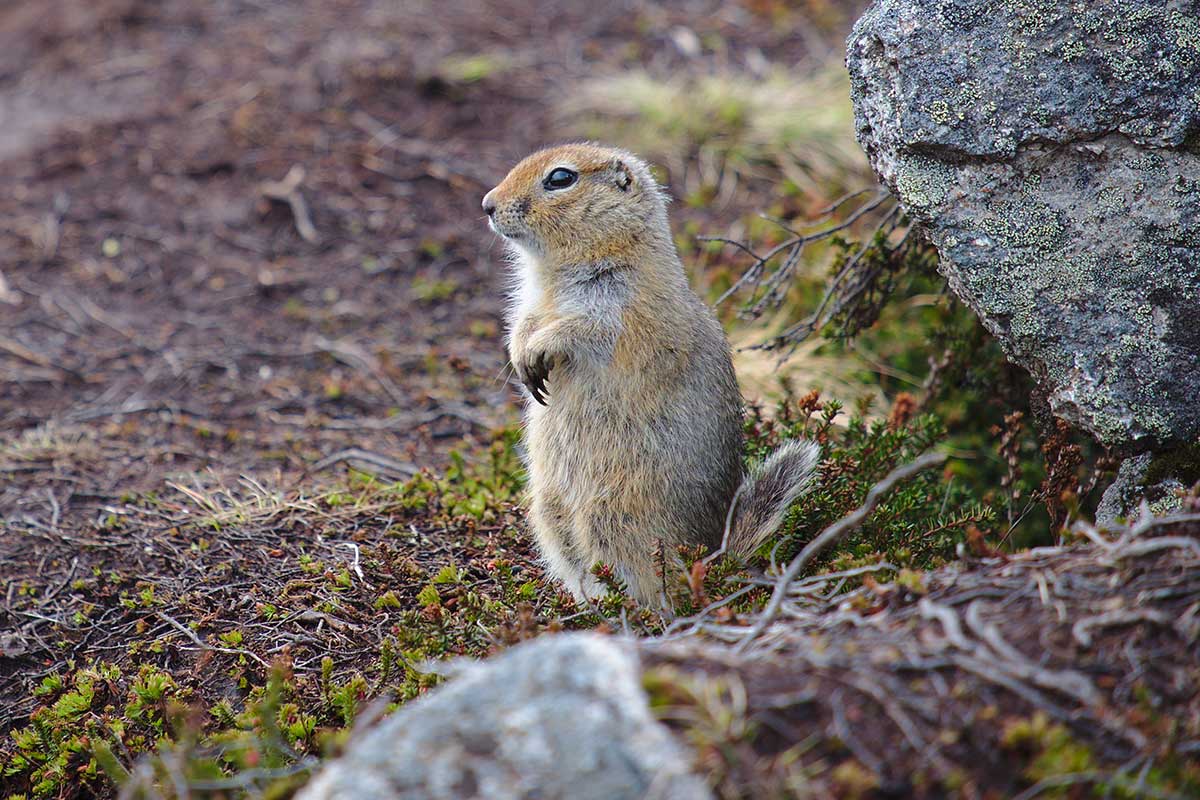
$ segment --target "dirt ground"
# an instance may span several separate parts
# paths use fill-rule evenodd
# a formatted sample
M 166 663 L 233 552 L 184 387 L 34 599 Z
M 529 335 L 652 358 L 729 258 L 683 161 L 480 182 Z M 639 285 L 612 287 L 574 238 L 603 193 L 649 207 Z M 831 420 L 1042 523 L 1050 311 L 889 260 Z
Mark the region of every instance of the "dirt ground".
M 0 578 L 0 707 L 0 738 L 27 719 L 31 683 L 53 669 L 65 646 L 75 655 L 96 653 L 97 640 L 63 627 L 66 599 L 100 601 L 79 579 L 114 569 L 153 583 L 168 573 L 179 582 L 178 514 L 154 522 L 127 505 L 131 498 L 232 487 L 308 488 L 345 469 L 335 457 L 350 447 L 385 455 L 395 476 L 446 465 L 452 449 L 476 454 L 517 412 L 505 375 L 501 316 L 505 277 L 500 245 L 484 226 L 478 199 L 524 153 L 571 134 L 556 123 L 555 108 L 579 78 L 640 65 L 665 73 L 764 58 L 793 64 L 814 48 L 833 46 L 781 3 L 690 0 L 661 6 L 637 3 L 314 0 L 49 0 L 0 8 Z M 246 547 L 240 580 L 198 573 L 193 580 L 219 583 L 196 618 L 258 585 L 286 585 L 290 572 L 271 569 L 273 549 L 230 535 L 220 542 L 228 555 Z M 739 213 L 684 209 L 681 215 L 716 228 Z M 304 536 L 306 521 L 288 517 L 271 534 Z M 113 630 L 144 634 L 111 603 Z M 444 528 L 420 547 L 442 551 L 455 543 Z M 528 547 L 508 539 L 481 547 L 484 554 Z M 809 3 L 808 10 L 849 21 L 833 4 Z M 396 579 L 383 558 L 373 581 Z M 373 626 L 369 601 L 356 619 Z M 358 535 L 370 545 L 383 523 Z
M 500 327 L 504 274 L 499 243 L 483 226 L 478 199 L 523 153 L 561 136 L 552 108 L 575 78 L 624 67 L 691 68 L 671 34 L 682 26 L 720 35 L 728 48 L 750 40 L 761 55 L 799 58 L 810 32 L 789 31 L 743 6 L 688 1 L 661 9 L 628 4 L 492 3 L 483 14 L 474 3 L 270 2 L 60 2 L 12 8 L 0 14 L 0 180 L 0 242 L 6 286 L 0 319 L 0 430 L 11 453 L 0 492 L 0 512 L 12 528 L 74 530 L 93 521 L 96 509 L 128 492 L 144 491 L 177 474 L 288 476 L 341 449 L 360 446 L 424 466 L 438 466 L 448 448 L 470 446 L 516 412 L 505 379 Z M 312 223 L 305 237 L 289 204 L 265 197 L 263 183 L 282 181 L 292 169 Z M 488 74 L 472 75 L 471 59 L 484 55 L 500 65 Z M 55 457 L 13 465 L 11 456 L 40 448 Z

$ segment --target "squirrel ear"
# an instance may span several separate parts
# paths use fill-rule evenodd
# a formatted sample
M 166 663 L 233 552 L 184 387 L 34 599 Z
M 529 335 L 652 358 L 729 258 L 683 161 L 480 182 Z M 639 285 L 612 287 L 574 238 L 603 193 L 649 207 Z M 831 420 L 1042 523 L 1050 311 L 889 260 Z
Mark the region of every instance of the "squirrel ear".
M 617 187 L 623 191 L 628 191 L 634 182 L 634 174 L 627 164 L 622 160 L 618 158 L 614 158 L 609 165 L 609 170 Z

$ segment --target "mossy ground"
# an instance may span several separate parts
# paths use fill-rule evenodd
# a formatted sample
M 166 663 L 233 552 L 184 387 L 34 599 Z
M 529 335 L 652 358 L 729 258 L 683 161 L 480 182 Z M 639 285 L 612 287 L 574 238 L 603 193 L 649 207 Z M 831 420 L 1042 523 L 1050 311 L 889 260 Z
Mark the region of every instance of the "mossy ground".
M 438 682 L 427 662 L 451 656 L 481 656 L 572 609 L 569 601 L 539 587 L 537 569 L 512 502 L 519 485 L 510 434 L 499 437 L 484 467 L 465 473 L 455 466 L 440 480 L 422 474 L 401 485 L 350 472 L 342 483 L 310 492 L 271 492 L 258 486 L 131 497 L 114 513 L 102 544 L 74 548 L 75 577 L 55 591 L 30 574 L 15 583 L 14 612 L 56 620 L 31 646 L 46 667 L 6 676 L 9 736 L 1 747 L 7 785 L 35 796 L 103 794 L 110 779 L 97 769 L 106 761 L 134 771 L 140 754 L 172 746 L 197 747 L 212 757 L 188 763 L 189 780 L 220 769 L 242 771 L 281 759 L 289 764 L 322 750 L 323 737 L 352 723 L 365 702 L 387 694 L 402 703 Z
M 453 657 L 477 657 L 548 630 L 591 628 L 660 633 L 668 620 L 627 600 L 617 587 L 594 607 L 581 608 L 544 578 L 520 518 L 522 475 L 515 430 L 506 429 L 470 461 L 452 454 L 450 468 L 440 477 L 425 472 L 398 484 L 351 469 L 342 480 L 319 488 L 271 490 L 254 483 L 132 496 L 110 510 L 102 541 L 61 549 L 75 566 L 67 583 L 47 586 L 31 573 L 12 583 L 15 614 L 46 621 L 24 645 L 43 667 L 9 675 L 3 686 L 14 712 L 3 744 L 4 774 L 16 793 L 34 797 L 107 793 L 114 779 L 173 780 L 229 789 L 295 785 L 317 757 L 333 753 L 360 712 L 382 697 L 394 708 L 439 682 L 436 662 Z M 946 429 L 934 415 L 914 415 L 911 396 L 900 397 L 886 418 L 870 421 L 859 411 L 849 417 L 814 393 L 785 399 L 767 415 L 754 408 L 747 420 L 748 460 L 759 458 L 784 437 L 805 437 L 823 444 L 823 478 L 794 511 L 786 528 L 748 565 L 726 558 L 702 565 L 703 548 L 663 555 L 664 580 L 679 614 L 691 614 L 742 589 L 755 572 L 791 557 L 816 532 L 860 503 L 871 485 L 889 469 L 944 441 Z M 888 497 L 850 541 L 825 557 L 821 570 L 890 563 L 872 576 L 878 582 L 918 580 L 919 571 L 954 558 L 958 543 L 986 549 L 1001 540 L 1004 529 L 994 498 L 972 497 L 954 462 L 946 470 L 918 477 Z M 757 587 L 730 604 L 726 619 L 762 606 L 768 591 Z

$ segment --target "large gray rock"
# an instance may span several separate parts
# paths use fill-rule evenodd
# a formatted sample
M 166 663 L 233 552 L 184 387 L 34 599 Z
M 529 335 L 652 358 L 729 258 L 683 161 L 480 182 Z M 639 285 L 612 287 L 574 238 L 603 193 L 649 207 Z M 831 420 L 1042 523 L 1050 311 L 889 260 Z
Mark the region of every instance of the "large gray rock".
M 1131 449 L 1195 440 L 1200 432 L 1200 12 L 1193 0 L 877 0 L 853 28 L 847 51 L 858 137 L 876 172 L 933 241 L 952 290 L 977 312 L 1014 361 L 1031 371 L 1047 390 L 1054 413 L 1090 431 L 1103 443 Z
M 422 798 L 452 800 L 521 798 L 595 800 L 699 800 L 711 796 L 704 781 L 690 773 L 690 756 L 650 714 L 641 684 L 637 656 L 629 645 L 593 633 L 544 636 L 480 665 L 471 666 L 444 686 L 399 711 L 350 747 L 346 755 L 325 768 L 298 796 L 298 800 Z

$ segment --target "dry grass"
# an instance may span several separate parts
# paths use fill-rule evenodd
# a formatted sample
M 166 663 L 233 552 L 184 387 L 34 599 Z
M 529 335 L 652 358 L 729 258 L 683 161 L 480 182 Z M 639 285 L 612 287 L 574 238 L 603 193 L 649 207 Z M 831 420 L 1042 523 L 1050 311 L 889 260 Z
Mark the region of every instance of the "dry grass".
M 94 456 L 98 449 L 96 441 L 87 431 L 76 429 L 66 429 L 53 423 L 47 423 L 22 432 L 11 438 L 0 439 L 0 469 L 13 468 L 38 462 L 53 462 L 58 460 Z
M 870 398 L 869 408 L 878 409 L 880 414 L 886 413 L 889 403 L 879 383 L 863 379 L 865 365 L 848 353 L 831 353 L 827 343 L 817 338 L 803 342 L 781 367 L 780 354 L 754 347 L 762 342 L 764 335 L 762 327 L 741 326 L 731 334 L 736 372 L 743 395 L 749 402 L 757 404 L 769 411 L 787 394 L 787 388 L 820 391 L 822 395 L 852 401 Z
M 804 74 L 775 65 L 764 67 L 759 74 L 727 72 L 660 77 L 638 70 L 601 77 L 578 86 L 563 107 L 568 126 L 588 137 L 608 139 L 660 160 L 670 171 L 674 194 L 685 198 L 708 191 L 726 197 L 742 178 L 758 177 L 785 182 L 787 190 L 821 198 L 873 181 L 863 155 L 854 138 L 848 79 L 840 63 L 828 63 Z

